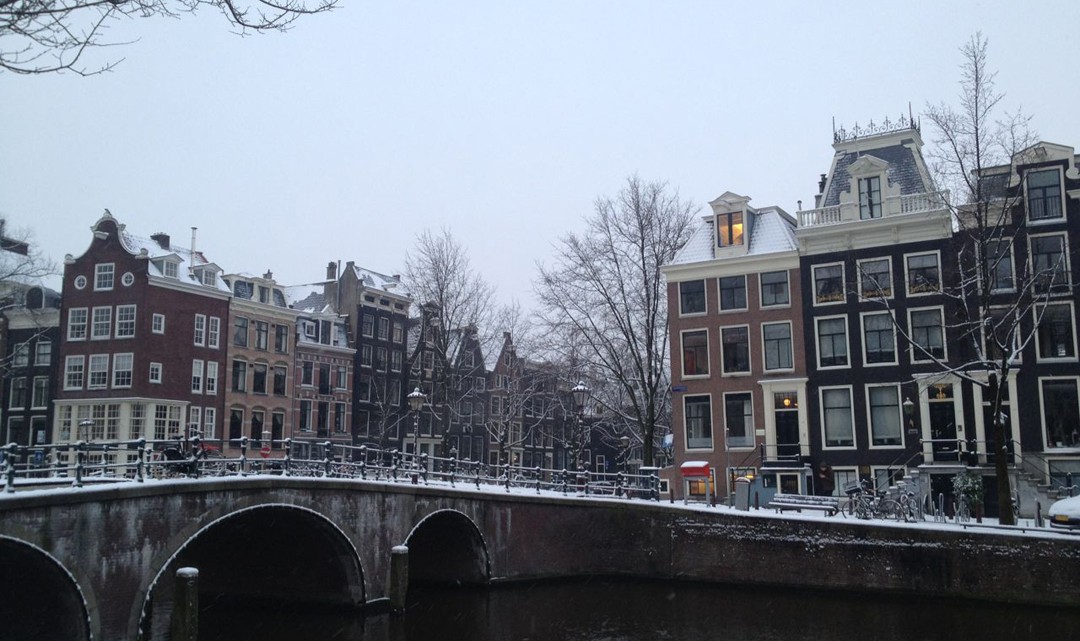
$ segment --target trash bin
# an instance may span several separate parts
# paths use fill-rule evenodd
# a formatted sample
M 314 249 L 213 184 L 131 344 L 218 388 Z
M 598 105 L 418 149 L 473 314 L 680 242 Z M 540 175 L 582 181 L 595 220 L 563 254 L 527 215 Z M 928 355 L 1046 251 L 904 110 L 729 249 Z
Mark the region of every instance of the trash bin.
M 749 510 L 750 496 L 750 490 L 751 480 L 746 477 L 737 477 L 735 480 L 735 501 L 734 505 L 735 509 L 745 511 Z

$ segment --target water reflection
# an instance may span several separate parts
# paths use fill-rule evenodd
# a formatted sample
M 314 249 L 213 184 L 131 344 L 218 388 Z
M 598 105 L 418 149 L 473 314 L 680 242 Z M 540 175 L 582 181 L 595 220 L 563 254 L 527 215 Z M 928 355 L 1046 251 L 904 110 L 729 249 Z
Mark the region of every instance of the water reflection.
M 329 613 L 314 616 L 275 609 L 256 611 L 212 610 L 202 613 L 201 641 L 255 639 L 263 641 L 335 639 L 353 641 L 555 641 L 699 641 L 703 639 L 737 639 L 741 641 L 868 641 L 982 641 L 993 639 L 1073 638 L 1080 623 L 1078 609 L 978 604 L 937 599 L 887 597 L 757 588 L 716 587 L 711 585 L 628 582 L 598 579 L 485 589 L 426 589 L 413 591 L 405 617 L 371 616 L 365 618 Z

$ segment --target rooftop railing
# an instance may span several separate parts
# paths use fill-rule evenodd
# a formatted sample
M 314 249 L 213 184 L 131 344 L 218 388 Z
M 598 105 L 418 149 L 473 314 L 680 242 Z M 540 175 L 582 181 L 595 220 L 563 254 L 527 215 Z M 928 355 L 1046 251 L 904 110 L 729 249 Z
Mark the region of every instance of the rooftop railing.
M 923 213 L 946 209 L 949 203 L 949 191 L 936 191 L 930 192 L 887 197 L 881 204 L 880 215 L 864 218 L 860 216 L 860 206 L 857 201 L 813 209 L 799 211 L 799 227 L 802 228 L 852 222 L 874 220 L 896 216 Z

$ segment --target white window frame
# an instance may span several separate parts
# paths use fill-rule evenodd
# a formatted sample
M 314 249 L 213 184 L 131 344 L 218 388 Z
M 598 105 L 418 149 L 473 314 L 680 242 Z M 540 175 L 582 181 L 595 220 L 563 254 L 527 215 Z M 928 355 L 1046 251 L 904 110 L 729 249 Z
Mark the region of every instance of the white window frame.
M 165 314 L 155 313 L 152 316 L 152 323 L 151 330 L 153 334 L 165 334 Z
M 89 308 L 85 307 L 69 308 L 67 331 L 67 339 L 69 342 L 78 341 L 84 341 L 88 339 L 90 334 L 89 313 Z M 74 318 L 74 317 L 81 314 L 81 321 Z M 76 332 L 81 326 L 81 336 Z
M 943 280 L 943 271 L 940 250 L 932 250 L 930 251 L 924 251 L 908 253 L 903 255 L 904 277 L 904 285 L 906 294 L 908 298 L 938 295 L 942 294 Z M 938 281 L 937 288 L 925 291 L 913 292 L 911 286 L 911 268 L 908 262 L 913 258 L 921 257 L 934 255 L 936 261 L 938 276 Z
M 35 345 L 34 356 L 34 366 L 46 366 L 51 365 L 52 359 L 52 341 L 48 339 L 39 338 Z
M 856 264 L 856 268 L 858 280 L 858 295 L 860 300 L 886 300 L 895 298 L 896 286 L 892 261 L 891 256 L 880 256 L 868 258 L 859 259 Z M 867 297 L 867 277 L 862 265 L 873 262 L 885 262 L 888 267 L 888 272 L 890 284 L 886 294 L 882 296 L 871 295 Z M 871 286 L 871 292 L 877 292 L 877 289 Z
M 64 390 L 80 390 L 84 388 L 86 380 L 85 357 L 84 355 L 65 356 Z M 78 376 L 78 385 L 71 384 L 73 374 Z
M 831 451 L 838 450 L 853 450 L 858 448 L 858 433 L 854 419 L 854 391 L 852 385 L 822 386 L 818 391 L 822 449 Z M 828 445 L 826 410 L 824 401 L 826 391 L 843 390 L 847 391 L 850 433 L 852 441 L 850 445 Z
M 203 410 L 203 416 L 202 439 L 211 439 L 211 440 L 216 438 L 216 408 L 212 407 L 205 407 Z
M 813 301 L 813 306 L 823 306 L 844 304 L 847 300 L 846 283 L 846 267 L 843 262 L 831 262 L 812 265 L 810 282 L 811 286 L 811 294 Z M 839 298 L 834 300 L 819 300 L 816 286 L 818 281 L 816 277 L 816 272 L 820 269 L 831 268 L 840 266 L 840 281 L 841 289 Z
M 1067 195 L 1063 181 L 1062 171 L 1060 166 L 1031 167 L 1025 171 L 1024 180 L 1024 202 L 1025 220 L 1028 225 L 1036 225 L 1058 223 L 1064 221 L 1067 215 Z M 1057 216 L 1034 219 L 1031 216 L 1029 185 L 1029 178 L 1032 173 L 1055 172 L 1058 179 L 1059 209 Z
M 733 390 L 722 393 L 722 406 L 724 445 L 725 449 L 730 450 L 750 450 L 755 447 L 756 437 L 756 427 L 754 409 L 754 395 L 752 390 Z M 750 400 L 749 406 L 750 408 L 749 425 L 745 426 L 747 433 L 744 438 L 750 441 L 746 444 L 740 444 L 732 445 L 731 440 L 731 431 L 727 419 L 727 409 L 728 397 L 737 395 L 742 396 L 749 396 Z
M 134 353 L 130 352 L 125 353 L 118 353 L 113 355 L 113 365 L 112 382 L 111 384 L 114 389 L 127 389 L 132 387 L 133 381 Z
M 163 381 L 163 365 L 159 362 L 150 362 L 148 372 L 148 382 L 154 384 L 161 384 Z
M 114 336 L 117 339 L 122 339 L 135 338 L 136 332 L 137 306 L 134 304 L 116 305 L 114 323 L 115 321 Z M 123 314 L 130 311 L 130 319 L 124 319 Z
M 221 318 L 213 316 L 208 317 L 207 330 L 207 347 L 213 349 L 218 349 L 220 346 L 221 322 Z
M 115 285 L 115 263 L 100 263 L 95 265 L 95 274 L 94 291 L 111 291 Z
M 875 367 L 895 365 L 899 365 L 899 343 L 895 320 L 890 310 L 883 311 L 872 311 L 860 313 L 861 342 L 862 348 L 862 364 L 866 367 Z M 869 350 L 867 346 L 867 338 L 866 319 L 871 316 L 884 316 L 888 317 L 893 344 L 893 359 L 890 361 L 870 362 L 868 359 Z
M 93 390 L 108 389 L 110 380 L 110 354 L 93 354 L 88 357 L 86 376 L 86 390 Z M 95 384 L 94 380 L 95 375 L 104 380 Z
M 1033 314 L 1036 320 L 1046 307 L 1067 307 L 1070 320 L 1071 337 L 1073 354 L 1069 356 L 1042 355 L 1042 342 L 1039 332 L 1042 325 L 1035 325 L 1035 339 L 1037 360 L 1040 362 L 1073 362 L 1077 360 L 1078 356 L 1077 331 L 1077 320 L 1074 306 L 1071 301 L 1060 300 L 1056 300 L 1040 306 L 1033 310 Z
M 693 317 L 705 315 L 707 312 L 707 284 L 705 279 L 693 279 L 695 280 L 684 281 L 677 283 L 677 289 L 679 312 L 679 317 Z M 701 293 L 703 305 L 701 311 L 686 311 L 683 306 L 683 296 L 682 289 L 683 285 L 690 283 L 700 283 L 702 288 Z
M 1044 450 L 1055 449 L 1059 449 L 1056 441 L 1051 441 L 1048 427 L 1046 423 L 1046 416 L 1047 412 L 1044 388 L 1045 383 L 1051 381 L 1072 381 L 1077 392 L 1080 397 L 1080 377 L 1076 376 L 1044 376 L 1038 378 L 1038 384 L 1040 423 L 1044 446 Z M 1063 441 L 1061 447 L 1064 448 L 1070 447 L 1069 442 Z
M 1003 288 L 997 286 L 997 282 L 996 275 L 992 273 L 988 275 L 992 281 L 990 287 L 991 293 L 1001 293 L 1014 292 L 1016 288 L 1017 278 L 1015 255 L 1013 238 L 1009 237 L 1003 237 L 992 241 L 989 241 L 1008 246 L 1008 261 L 1010 273 L 1011 286 Z M 987 262 L 985 254 L 987 242 L 977 246 L 980 253 L 980 267 Z M 982 268 L 978 271 L 982 274 Z
M 728 325 L 719 327 L 720 365 L 720 370 L 721 376 L 729 377 L 734 376 L 750 376 L 753 372 L 752 336 L 751 338 L 750 327 L 748 324 L 740 324 L 736 325 Z M 734 330 L 741 329 L 745 330 L 746 337 L 747 359 L 747 368 L 744 370 L 739 370 L 727 371 L 725 365 L 725 351 L 724 334 L 725 330 Z
M 685 380 L 708 379 L 711 373 L 710 355 L 710 343 L 709 332 L 707 328 L 698 328 L 694 329 L 680 330 L 680 348 L 681 378 Z M 700 333 L 705 332 L 705 374 L 688 374 L 686 364 L 685 339 L 685 335 L 691 333 Z
M 111 306 L 92 307 L 90 322 L 90 340 L 108 340 L 111 338 L 113 311 Z M 104 333 L 99 333 L 98 329 L 104 329 Z
M 762 272 L 758 274 L 758 279 L 759 299 L 760 307 L 769 309 L 788 308 L 791 306 L 791 291 L 790 274 L 789 270 L 774 270 L 766 272 Z M 787 301 L 783 303 L 764 303 L 765 299 L 763 277 L 770 274 L 784 274 L 784 285 L 787 296 Z
M 927 357 L 915 342 L 914 329 L 912 318 L 913 314 L 921 312 L 932 311 L 937 311 L 940 322 L 940 326 L 942 347 L 942 356 L 936 360 L 944 362 L 948 362 L 948 338 L 946 330 L 944 307 L 940 306 L 935 306 L 911 308 L 907 310 L 907 317 L 910 354 L 910 363 L 927 363 L 934 362 L 935 358 Z
M 205 366 L 206 366 L 206 370 L 204 386 L 204 394 L 209 395 L 216 395 L 218 388 L 219 368 L 219 364 L 217 361 L 207 360 Z
M 750 299 L 749 295 L 747 278 L 745 274 L 730 275 L 718 277 L 715 279 L 717 291 L 717 306 L 718 312 L 722 314 L 731 313 L 744 312 L 749 309 Z M 741 307 L 733 307 L 727 308 L 723 307 L 723 299 L 721 283 L 723 279 L 742 279 L 742 290 L 744 294 L 744 305 Z
M 193 359 L 192 364 L 190 392 L 194 394 L 203 394 L 203 389 L 205 362 L 201 359 Z
M 1036 234 L 1029 234 L 1027 240 L 1028 259 L 1030 270 L 1030 277 L 1034 278 L 1036 274 L 1034 263 L 1034 255 L 1032 249 L 1032 242 L 1037 239 L 1052 237 L 1057 237 L 1061 239 L 1064 261 L 1063 269 L 1064 281 L 1054 283 L 1053 287 L 1045 292 L 1036 287 L 1034 291 L 1045 294 L 1058 295 L 1070 293 L 1072 283 L 1070 251 L 1068 234 L 1063 231 L 1059 232 Z
M 198 313 L 194 315 L 194 320 L 193 343 L 196 346 L 205 346 L 206 342 L 206 324 L 207 320 L 206 315 Z
M 817 369 L 831 370 L 840 369 L 846 369 L 851 367 L 852 360 L 850 334 L 850 329 L 848 326 L 848 320 L 846 315 L 837 315 L 833 316 L 823 316 L 814 318 L 814 335 L 817 365 Z M 843 341 L 846 353 L 846 363 L 839 365 L 823 365 L 822 360 L 820 324 L 825 321 L 837 320 L 841 320 L 844 326 Z
M 711 393 L 705 393 L 701 394 L 687 394 L 682 397 L 684 443 L 686 451 L 705 452 L 713 451 L 715 449 L 716 437 L 716 428 L 715 424 Z M 710 426 L 709 445 L 704 447 L 691 447 L 688 427 L 687 402 L 691 399 L 698 399 L 702 397 L 708 398 L 708 406 L 709 410 L 708 415 Z
M 49 377 L 45 376 L 33 377 L 33 382 L 31 392 L 31 409 L 47 409 L 50 388 L 49 381 Z M 38 393 L 39 389 L 42 391 L 40 398 Z
M 903 449 L 905 445 L 905 429 L 902 405 L 904 398 L 899 384 L 895 383 L 865 385 L 864 398 L 866 407 L 868 447 L 872 450 L 877 449 Z M 871 391 L 885 388 L 893 389 L 896 393 L 896 418 L 900 443 L 894 444 L 875 444 L 875 434 L 873 420 L 873 414 L 871 402 Z
M 778 321 L 774 322 L 763 322 L 760 326 L 760 330 L 762 361 L 763 372 L 787 372 L 794 371 L 795 367 L 794 333 L 791 321 Z M 768 364 L 768 355 L 767 342 L 765 334 L 766 328 L 779 325 L 786 325 L 788 328 L 788 359 L 791 363 L 791 367 L 784 367 L 770 368 Z

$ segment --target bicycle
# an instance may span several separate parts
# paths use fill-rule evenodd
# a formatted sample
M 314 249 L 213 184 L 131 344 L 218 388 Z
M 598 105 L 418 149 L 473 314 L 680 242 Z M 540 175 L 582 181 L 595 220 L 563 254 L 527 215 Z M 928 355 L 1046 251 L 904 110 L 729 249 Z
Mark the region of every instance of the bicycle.
M 848 491 L 849 497 L 849 513 L 854 514 L 857 518 L 865 520 L 874 519 L 901 520 L 904 518 L 901 504 L 896 500 L 889 498 L 883 493 L 875 492 L 865 480 L 860 486 Z

